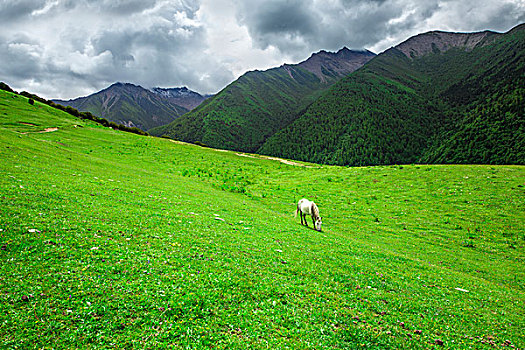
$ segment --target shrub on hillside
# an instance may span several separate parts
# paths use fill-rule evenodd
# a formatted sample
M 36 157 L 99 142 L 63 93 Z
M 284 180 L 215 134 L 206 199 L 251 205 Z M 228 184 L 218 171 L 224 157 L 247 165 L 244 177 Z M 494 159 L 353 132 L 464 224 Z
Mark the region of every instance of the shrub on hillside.
M 0 82 L 0 90 L 2 90 L 7 91 L 12 93 L 16 93 L 15 91 L 10 88 L 10 86 L 3 82 Z

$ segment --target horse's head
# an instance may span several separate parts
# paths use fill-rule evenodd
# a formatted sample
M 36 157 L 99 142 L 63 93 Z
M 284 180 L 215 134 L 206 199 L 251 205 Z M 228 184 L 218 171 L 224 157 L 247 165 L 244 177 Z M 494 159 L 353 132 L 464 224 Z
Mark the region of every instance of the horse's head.
M 320 218 L 319 216 L 315 222 L 315 228 L 317 231 L 321 231 L 322 220 L 321 216 Z

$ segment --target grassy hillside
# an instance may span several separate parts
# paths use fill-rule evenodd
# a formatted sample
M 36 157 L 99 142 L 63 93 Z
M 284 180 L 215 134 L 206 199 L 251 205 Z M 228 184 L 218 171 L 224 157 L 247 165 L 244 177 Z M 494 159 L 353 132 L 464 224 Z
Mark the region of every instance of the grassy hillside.
M 525 168 L 521 166 L 401 166 L 350 168 L 290 165 L 260 157 L 219 151 L 116 131 L 39 104 L 30 105 L 24 97 L 0 91 L 0 334 L 0 346 L 8 348 L 116 348 L 313 348 L 317 349 L 366 347 L 371 348 L 478 348 L 488 344 L 524 348 L 525 256 L 524 216 Z M 321 233 L 305 227 L 292 215 L 297 200 L 306 196 L 319 205 L 324 225 Z
M 375 55 L 370 52 L 355 52 L 345 49 L 335 53 L 321 52 L 313 55 L 310 59 L 297 65 L 286 65 L 264 71 L 253 71 L 245 74 L 194 110 L 179 118 L 168 125 L 148 130 L 152 135 L 168 137 L 188 142 L 200 142 L 212 147 L 255 152 L 267 138 L 290 123 L 325 90 L 336 81 L 363 64 Z
M 393 48 L 376 57 L 361 69 L 335 84 L 290 125 L 273 136 L 260 148 L 259 153 L 324 163 L 346 165 L 403 164 L 416 162 L 443 163 L 522 164 L 525 160 L 525 120 L 523 115 L 525 76 L 525 27 L 521 26 L 504 35 L 489 35 L 472 50 L 461 47 L 451 48 L 443 52 L 434 46 L 434 52 L 410 58 L 397 48 Z M 419 43 L 434 39 L 432 33 L 412 38 L 398 47 L 407 50 L 410 44 L 417 48 Z
M 217 96 L 205 102 L 198 108 L 168 125 L 150 130 L 151 135 L 160 135 L 189 142 L 199 141 L 210 146 L 248 151 L 254 151 L 272 134 L 289 123 L 301 109 L 305 108 L 318 96 L 312 92 L 328 87 L 312 73 L 297 68 L 294 75 L 294 79 L 290 79 L 287 71 L 281 68 L 277 68 L 264 72 L 255 71 L 247 73 L 222 91 Z

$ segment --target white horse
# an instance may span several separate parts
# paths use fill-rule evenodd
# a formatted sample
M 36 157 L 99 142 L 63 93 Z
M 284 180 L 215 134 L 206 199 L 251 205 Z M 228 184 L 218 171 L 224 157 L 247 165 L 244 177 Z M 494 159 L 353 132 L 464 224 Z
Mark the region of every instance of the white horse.
M 317 231 L 321 231 L 322 219 L 319 215 L 319 210 L 316 204 L 312 201 L 303 198 L 303 199 L 299 200 L 295 214 L 295 218 L 297 215 L 297 213 L 300 213 L 301 220 L 301 224 L 303 224 L 303 217 L 304 219 L 304 224 L 308 227 L 306 215 L 311 215 L 314 227 Z

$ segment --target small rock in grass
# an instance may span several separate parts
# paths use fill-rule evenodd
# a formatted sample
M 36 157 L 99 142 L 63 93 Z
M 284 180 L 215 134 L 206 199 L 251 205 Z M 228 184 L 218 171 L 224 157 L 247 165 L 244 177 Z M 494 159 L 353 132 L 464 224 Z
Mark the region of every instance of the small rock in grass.
M 23 295 L 21 299 L 23 300 L 21 301 L 28 302 L 29 300 L 29 296 L 25 295 Z
M 444 344 L 442 340 L 438 339 L 436 339 L 435 342 L 436 345 L 443 346 Z
M 415 330 L 414 333 L 419 335 L 423 333 L 422 332 L 421 330 Z

